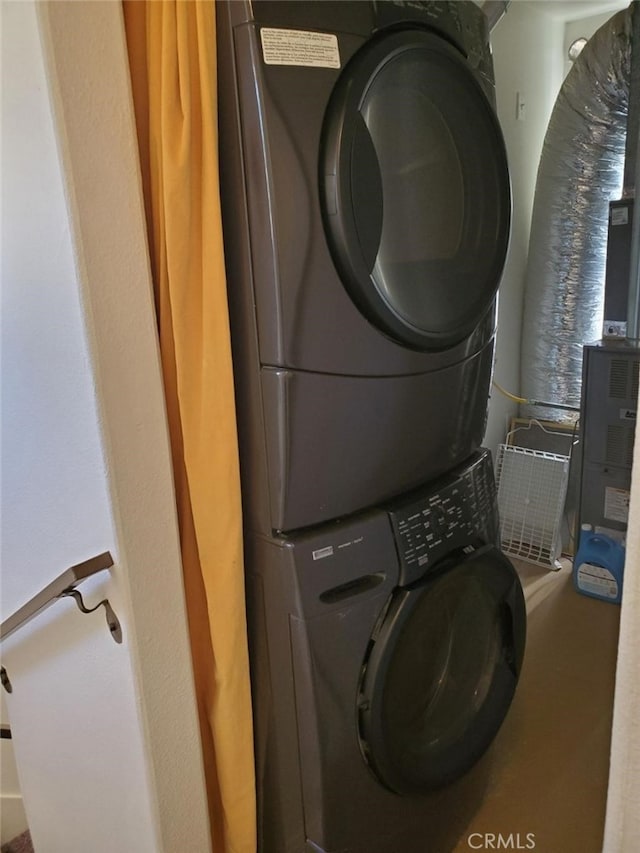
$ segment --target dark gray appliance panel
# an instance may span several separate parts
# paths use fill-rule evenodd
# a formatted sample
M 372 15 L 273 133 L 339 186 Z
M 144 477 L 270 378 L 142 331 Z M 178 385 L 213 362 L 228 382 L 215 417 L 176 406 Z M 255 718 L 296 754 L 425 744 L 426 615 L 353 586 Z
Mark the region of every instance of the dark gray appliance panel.
M 261 372 L 271 521 L 273 530 L 288 531 L 342 516 L 397 495 L 440 476 L 463 461 L 481 445 L 485 427 L 486 407 L 492 368 L 493 348 L 489 343 L 479 355 L 449 369 L 412 376 L 388 377 L 345 377 L 263 368 Z
M 632 468 L 635 442 L 640 374 L 640 349 L 635 342 L 624 339 L 608 339 L 584 346 L 580 427 L 583 437 L 579 460 L 580 490 L 579 510 L 576 519 L 576 538 L 580 535 L 581 524 L 590 524 L 596 531 L 621 538 L 627 530 Z

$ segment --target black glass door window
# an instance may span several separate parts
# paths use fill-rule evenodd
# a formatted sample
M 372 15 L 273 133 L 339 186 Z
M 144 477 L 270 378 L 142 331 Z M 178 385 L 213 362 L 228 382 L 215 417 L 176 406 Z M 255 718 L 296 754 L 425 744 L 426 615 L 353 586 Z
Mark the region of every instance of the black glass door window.
M 374 772 L 387 787 L 399 793 L 413 793 L 440 787 L 462 776 L 486 750 L 501 725 L 515 691 L 524 648 L 525 612 L 520 584 L 510 563 L 492 548 L 466 559 L 451 563 L 422 584 L 396 592 L 365 666 L 360 699 L 360 729 L 363 751 Z
M 355 303 L 381 329 L 404 344 L 423 349 L 438 349 L 458 343 L 477 325 L 495 297 L 506 255 L 510 223 L 510 187 L 503 139 L 491 105 L 462 55 L 444 40 L 426 31 L 410 30 L 385 35 L 362 49 L 345 69 L 335 89 L 325 119 L 320 169 L 324 221 L 328 242 L 338 270 Z

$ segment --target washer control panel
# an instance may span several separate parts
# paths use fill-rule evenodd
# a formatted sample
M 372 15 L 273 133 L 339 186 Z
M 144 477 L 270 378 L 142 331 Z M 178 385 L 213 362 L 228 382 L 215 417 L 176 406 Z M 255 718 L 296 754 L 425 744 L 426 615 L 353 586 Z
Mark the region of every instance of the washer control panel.
M 428 487 L 388 508 L 401 564 L 401 584 L 408 584 L 417 580 L 440 560 L 452 551 L 470 545 L 480 539 L 484 543 L 498 544 L 499 538 L 496 491 L 490 453 L 483 449 L 464 466 Z

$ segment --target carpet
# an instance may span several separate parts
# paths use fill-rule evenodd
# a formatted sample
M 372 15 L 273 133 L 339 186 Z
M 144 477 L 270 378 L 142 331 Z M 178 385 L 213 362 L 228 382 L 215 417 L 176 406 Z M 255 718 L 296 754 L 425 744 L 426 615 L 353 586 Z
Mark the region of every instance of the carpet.
M 27 830 L 14 839 L 2 845 L 0 849 L 0 853 L 34 853 L 34 849 L 31 840 L 30 832 Z

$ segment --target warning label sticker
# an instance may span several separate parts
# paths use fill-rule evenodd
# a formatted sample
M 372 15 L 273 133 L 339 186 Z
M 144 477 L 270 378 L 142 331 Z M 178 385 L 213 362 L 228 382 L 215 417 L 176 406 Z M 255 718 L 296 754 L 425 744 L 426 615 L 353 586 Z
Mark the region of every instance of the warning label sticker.
M 611 225 L 613 226 L 624 225 L 628 224 L 629 218 L 628 211 L 628 207 L 622 207 L 618 208 L 613 208 L 611 211 Z
M 578 589 L 603 597 L 614 598 L 618 597 L 618 584 L 613 574 L 609 571 L 603 568 L 587 563 L 583 563 L 578 567 L 577 578 Z
M 624 523 L 628 523 L 630 492 L 626 490 L 610 487 L 605 488 L 605 496 L 604 517 L 610 520 Z
M 260 32 L 262 44 L 263 56 L 265 64 L 270 65 L 305 66 L 310 67 L 341 68 L 337 36 L 331 34 L 293 30 L 270 28 L 262 28 Z

